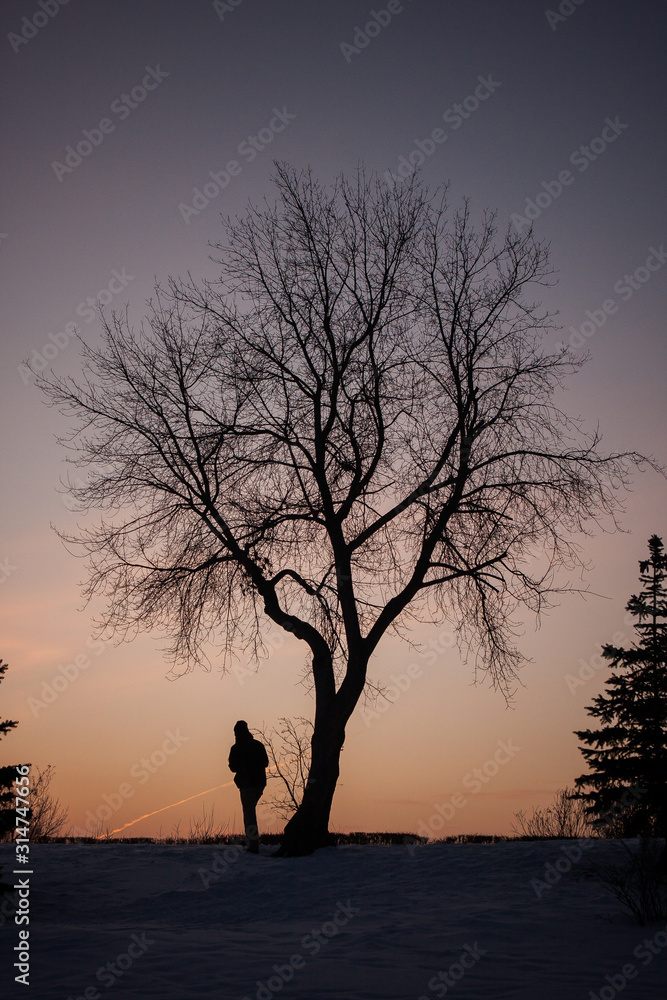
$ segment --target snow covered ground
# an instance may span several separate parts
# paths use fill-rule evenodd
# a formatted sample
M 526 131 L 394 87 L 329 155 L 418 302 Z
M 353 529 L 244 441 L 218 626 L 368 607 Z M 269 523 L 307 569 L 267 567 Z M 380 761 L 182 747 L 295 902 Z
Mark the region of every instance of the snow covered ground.
M 351 846 L 325 849 L 302 859 L 275 859 L 267 846 L 257 858 L 223 846 L 97 845 L 40 845 L 31 847 L 29 932 L 30 990 L 14 983 L 10 954 L 18 941 L 19 926 L 2 913 L 0 995 L 52 1000 L 115 998 L 270 1000 L 274 997 L 316 1000 L 413 1000 L 452 997 L 458 1000 L 610 1000 L 621 993 L 624 1000 L 663 1000 L 667 995 L 667 928 L 661 923 L 639 928 L 598 882 L 584 875 L 585 859 L 599 860 L 618 847 L 611 842 L 595 843 L 578 858 L 575 843 L 551 842 L 510 842 L 485 845 Z M 0 845 L 0 860 L 6 875 L 14 869 L 11 845 Z

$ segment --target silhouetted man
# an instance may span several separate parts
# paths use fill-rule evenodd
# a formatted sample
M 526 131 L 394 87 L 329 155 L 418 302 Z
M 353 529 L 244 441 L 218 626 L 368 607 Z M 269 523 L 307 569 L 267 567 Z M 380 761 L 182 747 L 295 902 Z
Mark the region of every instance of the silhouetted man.
M 252 736 L 245 721 L 239 720 L 234 727 L 236 741 L 231 748 L 229 756 L 229 767 L 235 774 L 234 781 L 240 791 L 248 852 L 259 854 L 259 836 L 256 815 L 256 806 L 266 786 L 266 768 L 269 762 L 264 745 Z

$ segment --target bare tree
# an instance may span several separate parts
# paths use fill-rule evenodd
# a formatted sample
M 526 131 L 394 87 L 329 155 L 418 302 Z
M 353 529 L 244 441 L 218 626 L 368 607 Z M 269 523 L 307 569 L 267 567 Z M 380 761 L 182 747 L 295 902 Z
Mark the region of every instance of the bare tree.
M 300 855 L 328 842 L 328 823 L 347 722 L 367 684 L 367 666 L 383 635 L 417 617 L 451 621 L 494 683 L 507 692 L 519 663 L 510 614 L 518 604 L 539 612 L 559 564 L 579 562 L 571 536 L 617 510 L 615 487 L 627 480 L 632 455 L 601 455 L 597 434 L 586 436 L 553 402 L 560 380 L 579 366 L 566 350 L 550 354 L 540 341 L 551 320 L 527 295 L 528 286 L 552 281 L 545 247 L 528 234 L 498 233 L 492 213 L 475 226 L 467 204 L 449 218 L 444 193 L 431 197 L 416 180 L 390 190 L 363 172 L 323 188 L 310 174 L 278 165 L 278 200 L 227 224 L 226 242 L 217 246 L 222 273 L 218 282 L 172 281 L 167 292 L 158 289 L 147 323 L 134 333 L 125 315 L 105 319 L 106 345 L 100 350 L 84 346 L 84 380 L 41 378 L 50 399 L 77 421 L 69 442 L 75 463 L 89 468 L 90 479 L 72 490 L 82 510 L 108 511 L 98 527 L 81 529 L 75 539 L 91 557 L 87 596 L 103 594 L 109 599 L 104 624 L 120 633 L 158 626 L 171 635 L 173 657 L 187 664 L 202 660 L 205 643 L 219 636 L 227 652 L 257 644 L 261 622 L 267 617 L 306 644 L 316 701 L 310 773 L 303 799 L 285 830 L 281 852 Z
M 279 721 L 279 726 L 271 729 L 267 727 L 259 731 L 259 736 L 266 747 L 271 769 L 279 780 L 279 791 L 267 799 L 267 804 L 272 806 L 281 818 L 289 819 L 300 805 L 307 783 L 310 764 L 313 723 L 308 719 L 300 716 L 293 719 L 282 717 Z
M 47 842 L 53 838 L 62 836 L 68 819 L 68 809 L 60 804 L 60 800 L 53 797 L 50 787 L 55 771 L 54 766 L 50 764 L 44 769 L 38 768 L 38 775 L 33 781 L 30 793 L 30 839 L 32 843 Z

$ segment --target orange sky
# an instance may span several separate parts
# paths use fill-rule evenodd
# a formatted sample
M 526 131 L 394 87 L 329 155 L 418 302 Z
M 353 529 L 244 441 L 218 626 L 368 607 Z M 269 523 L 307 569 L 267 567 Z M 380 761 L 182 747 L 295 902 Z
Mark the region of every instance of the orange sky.
M 450 180 L 452 206 L 470 196 L 474 218 L 487 206 L 497 211 L 500 232 L 529 209 L 538 239 L 549 243 L 558 284 L 533 291 L 562 327 L 544 334 L 547 351 L 563 340 L 591 359 L 564 394 L 563 409 L 604 432 L 602 451 L 634 449 L 665 458 L 664 220 L 663 6 L 580 4 L 564 24 L 550 25 L 541 7 L 523 3 L 414 3 L 350 59 L 341 50 L 371 6 L 358 0 L 240 4 L 221 20 L 211 4 L 169 3 L 168 16 L 154 17 L 158 5 L 98 3 L 67 5 L 16 52 L 7 42 L 2 63 L 6 144 L 2 166 L 6 198 L 0 213 L 3 284 L 0 299 L 1 509 L 0 530 L 0 656 L 11 665 L 0 690 L 0 716 L 21 722 L 0 744 L 0 761 L 55 765 L 54 789 L 80 828 L 92 814 L 113 829 L 164 808 L 127 829 L 137 835 L 184 830 L 203 808 L 227 829 L 239 829 L 240 802 L 226 765 L 236 719 L 273 726 L 281 716 L 312 715 L 312 698 L 299 682 L 306 652 L 290 636 L 265 662 L 223 677 L 215 667 L 168 681 L 158 636 L 141 636 L 129 645 L 91 643 L 93 607 L 81 610 L 82 563 L 67 553 L 49 525 L 70 530 L 76 522 L 57 486 L 68 469 L 54 436 L 68 429 L 25 378 L 25 358 L 43 358 L 61 374 L 76 374 L 80 364 L 71 324 L 92 344 L 101 332 L 89 303 L 98 297 L 139 323 L 155 283 L 172 275 L 215 276 L 209 243 L 223 239 L 220 217 L 272 198 L 273 158 L 311 169 L 326 183 L 362 162 L 381 177 L 421 158 L 424 181 L 432 188 Z M 572 730 L 587 726 L 585 707 L 605 682 L 590 664 L 618 630 L 632 637 L 623 613 L 652 533 L 667 539 L 665 480 L 650 470 L 636 476 L 622 524 L 627 531 L 580 539 L 590 570 L 572 584 L 591 588 L 591 597 L 565 596 L 539 626 L 527 618 L 519 645 L 531 659 L 510 709 L 498 692 L 472 684 L 473 671 L 446 641 L 434 659 L 386 638 L 371 661 L 372 678 L 389 684 L 415 663 L 410 685 L 375 718 L 358 708 L 350 721 L 331 826 L 346 829 L 508 833 L 516 811 L 545 803 L 584 769 Z M 183 215 L 201 187 L 235 157 L 242 167 L 204 208 Z M 86 155 L 65 173 L 52 167 L 82 142 Z M 444 625 L 413 635 L 427 653 Z M 94 149 L 86 137 L 105 117 L 111 123 Z M 149 65 L 165 75 L 153 90 L 142 88 Z M 24 10 L 13 0 L 5 11 L 18 31 Z M 481 78 L 495 82 L 482 101 L 474 96 Z M 573 688 L 583 663 L 593 677 Z
M 11 664 L 0 692 L 3 717 L 19 719 L 20 725 L 3 743 L 3 757 L 56 767 L 55 792 L 70 809 L 70 822 L 80 829 L 127 827 L 127 835 L 168 835 L 179 824 L 182 832 L 206 810 L 224 829 L 239 829 L 240 803 L 226 763 L 236 718 L 246 718 L 252 728 L 275 724 L 281 716 L 312 715 L 312 700 L 300 682 L 305 650 L 290 636 L 257 668 L 243 659 L 226 675 L 198 670 L 169 681 L 157 639 L 145 636 L 119 646 L 91 639 L 90 613 L 75 610 L 77 560 L 63 558 L 57 538 L 44 532 L 38 554 L 4 585 L 1 619 L 4 658 Z M 473 685 L 473 667 L 464 665 L 447 627 L 423 628 L 421 654 L 392 638 L 385 638 L 371 664 L 371 677 L 386 684 L 390 700 L 358 707 L 350 721 L 332 815 L 332 829 L 431 831 L 435 836 L 464 832 L 509 833 L 516 811 L 547 803 L 555 791 L 584 771 L 572 730 L 587 725 L 585 706 L 602 687 L 605 674 L 596 655 L 604 641 L 631 641 L 632 631 L 622 607 L 636 585 L 636 560 L 643 557 L 649 525 L 642 534 L 603 536 L 588 543 L 595 566 L 587 582 L 600 596 L 565 596 L 537 630 L 528 623 L 520 648 L 535 661 L 524 669 L 512 708 L 486 684 Z M 279 830 L 282 821 L 265 810 L 261 819 L 263 830 Z

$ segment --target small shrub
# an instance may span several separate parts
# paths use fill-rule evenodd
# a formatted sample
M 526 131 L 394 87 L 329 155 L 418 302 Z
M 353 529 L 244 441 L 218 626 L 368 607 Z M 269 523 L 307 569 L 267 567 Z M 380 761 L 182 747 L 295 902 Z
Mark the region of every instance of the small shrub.
M 619 901 L 641 926 L 654 922 L 667 919 L 667 849 L 663 840 L 640 837 L 634 850 L 621 840 L 620 847 L 623 852 L 619 861 L 603 864 L 589 863 L 589 869 Z
M 580 800 L 573 797 L 574 789 L 566 787 L 557 791 L 552 806 L 534 809 L 530 818 L 523 810 L 515 814 L 516 822 L 512 827 L 514 835 L 530 839 L 576 839 L 592 836 L 593 829 L 585 813 L 585 804 Z

